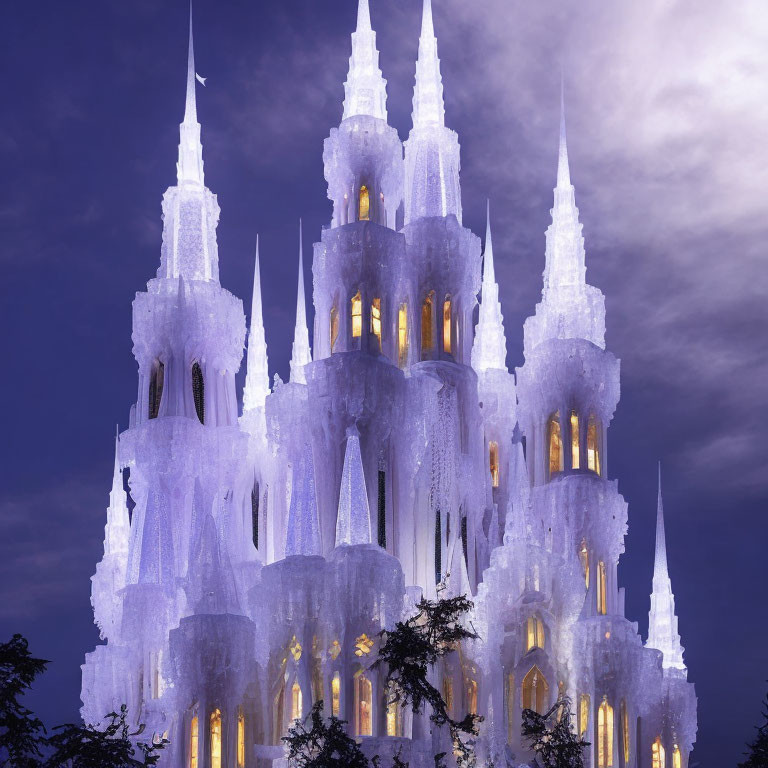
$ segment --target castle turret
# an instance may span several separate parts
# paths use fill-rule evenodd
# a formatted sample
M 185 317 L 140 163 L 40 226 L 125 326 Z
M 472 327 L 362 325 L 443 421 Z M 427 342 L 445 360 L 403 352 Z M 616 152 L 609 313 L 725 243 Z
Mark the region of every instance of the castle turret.
M 366 544 L 371 544 L 371 529 L 370 512 L 361 455 L 359 434 L 354 426 L 347 430 L 347 438 L 341 484 L 336 530 L 336 546 Z
M 306 310 L 306 298 L 304 280 L 303 253 L 303 240 L 302 225 L 300 220 L 299 233 L 299 258 L 296 318 L 290 366 L 290 379 L 291 383 L 306 384 L 305 366 L 311 362 L 311 352 L 308 333 Z
M 250 325 L 248 336 L 247 371 L 243 396 L 243 408 L 244 412 L 262 408 L 270 391 L 269 382 L 267 348 L 263 318 L 260 268 L 259 241 L 257 236 L 253 283 Z

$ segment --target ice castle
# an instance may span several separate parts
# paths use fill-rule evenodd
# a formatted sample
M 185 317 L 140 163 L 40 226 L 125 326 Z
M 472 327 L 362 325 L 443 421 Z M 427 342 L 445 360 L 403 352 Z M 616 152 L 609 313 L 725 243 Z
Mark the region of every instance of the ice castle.
M 296 320 L 289 381 L 269 380 L 257 245 L 247 349 L 247 376 L 239 414 L 235 380 L 247 342 L 243 302 L 220 285 L 216 231 L 220 211 L 216 197 L 205 185 L 190 19 L 186 104 L 180 135 L 176 184 L 164 193 L 161 267 L 133 303 L 133 352 L 138 364 L 138 391 L 128 429 L 118 437 L 102 559 L 92 580 L 92 605 L 104 643 L 86 656 L 82 679 L 83 718 L 93 723 L 124 702 L 135 720 L 170 739 L 161 764 L 175 768 L 276 768 L 285 762 L 281 736 L 319 700 L 388 768 L 396 751 L 415 768 L 431 767 L 440 736 L 431 732 L 428 717 L 389 704 L 381 672 L 372 670 L 382 630 L 408 614 L 421 595 L 468 594 L 475 603 L 471 621 L 481 638 L 455 650 L 432 674 L 454 717 L 480 713 L 479 765 L 517 766 L 532 760 L 520 738 L 523 708 L 545 711 L 564 692 L 573 702 L 576 729 L 590 742 L 585 763 L 596 768 L 686 768 L 696 733 L 696 696 L 687 679 L 667 561 L 660 489 L 648 640 L 626 616 L 616 571 L 627 531 L 627 505 L 609 474 L 608 430 L 619 398 L 619 361 L 605 347 L 604 295 L 586 282 L 584 239 L 569 169 L 564 116 L 560 126 L 559 154 L 541 300 L 524 325 L 524 364 L 510 373 L 489 220 L 484 243 L 462 224 L 459 136 L 446 126 L 441 73 L 430 0 L 424 0 L 410 134 L 404 143 L 387 121 L 386 92 L 367 0 L 359 0 L 341 122 L 325 140 L 323 158 L 333 214 L 312 252 L 314 324 L 310 348 L 300 238 Z M 127 468 L 134 509 L 131 516 L 122 472 Z

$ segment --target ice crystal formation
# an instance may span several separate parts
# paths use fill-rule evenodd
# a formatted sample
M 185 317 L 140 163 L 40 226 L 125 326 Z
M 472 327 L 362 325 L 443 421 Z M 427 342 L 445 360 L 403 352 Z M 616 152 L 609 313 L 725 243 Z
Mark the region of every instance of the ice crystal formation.
M 430 733 L 429 712 L 415 714 L 389 703 L 380 668 L 373 669 L 381 631 L 410 613 L 420 596 L 468 594 L 475 604 L 470 619 L 480 637 L 445 657 L 431 672 L 455 719 L 472 710 L 483 717 L 477 748 L 480 765 L 517 766 L 533 760 L 520 740 L 523 708 L 545 712 L 562 692 L 572 699 L 578 731 L 590 742 L 585 763 L 596 768 L 686 768 L 696 734 L 696 698 L 685 667 L 667 559 L 660 485 L 648 640 L 626 616 L 616 571 L 627 531 L 627 505 L 609 474 L 608 430 L 619 399 L 619 362 L 605 347 L 605 297 L 586 281 L 585 247 L 570 172 L 563 112 L 541 300 L 524 325 L 524 364 L 510 372 L 488 211 L 485 243 L 462 224 L 458 135 L 446 126 L 443 85 L 430 0 L 424 0 L 410 132 L 404 143 L 387 121 L 386 90 L 367 0 L 360 0 L 341 120 L 325 141 L 323 157 L 333 215 L 312 252 L 314 325 L 310 347 L 300 233 L 296 317 L 289 380 L 270 389 L 259 258 L 270 258 L 256 247 L 242 414 L 234 384 L 247 339 L 243 303 L 219 284 L 216 197 L 205 185 L 190 21 L 185 110 L 180 135 L 176 183 L 163 195 L 163 234 L 159 270 L 133 303 L 133 352 L 138 365 L 138 397 L 117 443 L 102 559 L 92 580 L 92 605 L 104 643 L 86 656 L 82 680 L 83 718 L 95 723 L 124 703 L 148 729 L 171 739 L 160 762 L 175 768 L 276 768 L 286 761 L 281 736 L 320 699 L 385 767 L 397 752 L 414 768 L 432 766 L 435 751 L 452 752 L 442 733 Z M 131 518 L 122 473 L 127 469 L 134 508 Z

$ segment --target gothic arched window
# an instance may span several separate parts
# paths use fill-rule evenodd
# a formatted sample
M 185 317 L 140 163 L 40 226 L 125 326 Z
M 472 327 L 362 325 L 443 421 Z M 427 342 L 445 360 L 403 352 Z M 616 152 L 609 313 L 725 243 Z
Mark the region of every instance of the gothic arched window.
M 399 308 L 398 317 L 398 364 L 400 368 L 404 368 L 407 364 L 408 348 L 408 328 L 407 303 L 401 303 Z
M 662 744 L 660 736 L 657 738 L 652 745 L 652 768 L 665 768 L 666 759 L 665 754 L 665 750 Z
M 499 458 L 498 443 L 492 440 L 489 444 L 489 465 L 493 488 L 499 488 L 499 477 L 500 473 L 499 466 Z
M 245 768 L 245 717 L 242 709 L 238 709 L 237 732 L 237 768 Z
M 605 696 L 598 710 L 598 768 L 611 768 L 613 765 L 613 731 L 614 727 L 613 716 L 613 709 L 608 703 Z
M 622 699 L 620 707 L 622 742 L 622 746 L 624 758 L 624 764 L 626 767 L 629 763 L 630 757 L 630 739 L 629 720 L 627 707 L 625 699 Z
M 447 295 L 443 304 L 443 348 L 445 353 L 451 354 L 452 350 L 451 339 L 451 329 L 452 307 L 451 296 Z
M 201 424 L 204 424 L 205 408 L 204 382 L 202 370 L 200 364 L 196 361 L 192 366 L 192 389 L 195 408 L 197 416 Z
M 556 473 L 563 470 L 563 451 L 559 412 L 555 412 L 549 417 L 548 424 L 549 469 L 550 477 Z
M 370 214 L 370 199 L 368 187 L 362 184 L 359 194 L 359 220 L 369 220 Z
M 588 422 L 587 435 L 587 456 L 588 468 L 599 475 L 601 474 L 600 453 L 600 426 L 594 414 L 590 414 Z
M 222 721 L 220 709 L 215 709 L 210 716 L 210 744 L 211 768 L 221 768 L 222 762 Z
M 381 349 L 382 330 L 381 305 L 381 298 L 375 298 L 372 300 L 371 311 L 371 331 L 373 335 L 377 337 L 379 345 L 379 349 Z
M 579 733 L 582 738 L 586 736 L 589 727 L 590 709 L 590 698 L 589 694 L 581 694 L 579 702 Z
M 544 648 L 545 638 L 544 626 L 540 617 L 536 616 L 531 616 L 527 619 L 526 626 L 526 652 L 536 648 Z
M 467 685 L 467 710 L 468 714 L 477 714 L 478 710 L 478 685 L 476 681 L 470 678 Z
M 421 329 L 421 358 L 426 359 L 434 346 L 434 322 L 433 318 L 434 310 L 434 291 L 431 291 L 425 298 L 422 306 Z
M 579 558 L 583 569 L 585 581 L 585 588 L 589 588 L 590 567 L 589 560 L 589 553 L 586 539 L 582 539 L 579 550 Z
M 197 713 L 192 718 L 190 725 L 190 751 L 189 768 L 198 768 L 198 762 L 199 758 L 198 754 L 199 746 L 199 723 Z
M 358 736 L 372 736 L 372 683 L 362 674 L 357 677 L 357 712 Z
M 515 707 L 515 675 L 511 673 L 507 675 L 505 694 L 506 693 L 507 739 L 510 744 L 514 743 L 515 735 L 514 723 Z
M 164 384 L 164 365 L 162 361 L 156 360 L 153 364 L 150 376 L 148 412 L 148 419 L 155 419 L 159 414 L 160 406 L 162 399 Z
M 531 709 L 542 715 L 547 709 L 549 686 L 543 674 L 535 664 L 524 677 L 522 685 L 522 705 L 523 709 Z
M 352 338 L 357 338 L 361 336 L 362 330 L 362 303 L 360 290 L 351 298 Z
M 298 681 L 294 681 L 291 691 L 291 718 L 295 721 L 301 719 L 303 714 L 303 700 L 302 691 Z
M 597 612 L 603 615 L 607 615 L 607 598 L 606 575 L 606 569 L 604 561 L 599 561 L 597 574 L 598 578 L 597 589 Z
M 340 673 L 335 671 L 331 683 L 331 692 L 332 714 L 333 716 L 338 717 L 340 713 L 340 696 L 341 692 Z
M 674 745 L 672 757 L 673 763 L 673 768 L 682 768 L 682 755 L 678 745 Z
M 401 722 L 399 706 L 397 701 L 393 697 L 393 692 L 391 688 L 387 691 L 386 712 L 386 728 L 387 736 L 393 737 L 397 737 L 401 736 Z
M 335 304 L 330 311 L 330 350 L 332 354 L 335 350 L 335 347 L 339 332 L 339 315 L 337 306 Z
M 576 411 L 571 411 L 570 416 L 571 442 L 571 447 L 572 469 L 579 469 L 580 465 L 580 454 L 579 431 L 579 418 Z

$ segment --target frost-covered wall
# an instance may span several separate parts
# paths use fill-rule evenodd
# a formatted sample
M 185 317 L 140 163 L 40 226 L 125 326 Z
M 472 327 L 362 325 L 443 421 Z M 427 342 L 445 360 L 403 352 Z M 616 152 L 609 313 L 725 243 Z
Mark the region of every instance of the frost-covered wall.
M 609 429 L 619 398 L 619 362 L 605 347 L 604 296 L 586 281 L 586 256 L 568 161 L 564 116 L 540 304 L 524 325 L 525 363 L 510 373 L 488 212 L 485 244 L 462 224 L 458 135 L 446 127 L 443 87 L 430 0 L 424 1 L 413 103 L 413 127 L 405 143 L 387 122 L 386 91 L 367 0 L 360 0 L 341 122 L 325 142 L 323 157 L 333 217 L 312 250 L 314 326 L 310 344 L 303 273 L 304 242 L 300 227 L 296 318 L 289 380 L 269 382 L 257 243 L 242 412 L 238 413 L 235 377 L 243 357 L 247 330 L 241 302 L 218 283 L 218 203 L 204 183 L 201 132 L 197 118 L 191 22 L 185 112 L 180 131 L 177 183 L 164 194 L 161 267 L 133 303 L 133 350 L 138 369 L 138 391 L 127 429 L 118 437 L 102 559 L 91 582 L 94 616 L 103 640 L 83 664 L 82 717 L 93 723 L 124 702 L 137 722 L 171 739 L 161 763 L 176 768 L 263 768 L 284 763 L 283 734 L 319 700 L 387 767 L 398 750 L 416 768 L 431 766 L 440 734 L 431 734 L 428 718 L 388 705 L 382 670 L 372 670 L 381 631 L 411 612 L 420 596 L 470 593 L 476 606 L 470 619 L 481 637 L 447 657 L 431 672 L 456 718 L 470 709 L 484 717 L 477 746 L 481 764 L 520 765 L 532 759 L 519 739 L 523 708 L 547 709 L 562 692 L 573 699 L 577 730 L 591 743 L 586 762 L 596 768 L 685 768 L 696 734 L 696 698 L 685 667 L 667 558 L 660 494 L 648 640 L 627 620 L 617 570 L 627 529 L 628 507 L 608 473 Z M 130 519 L 122 471 L 127 468 L 134 509 Z

